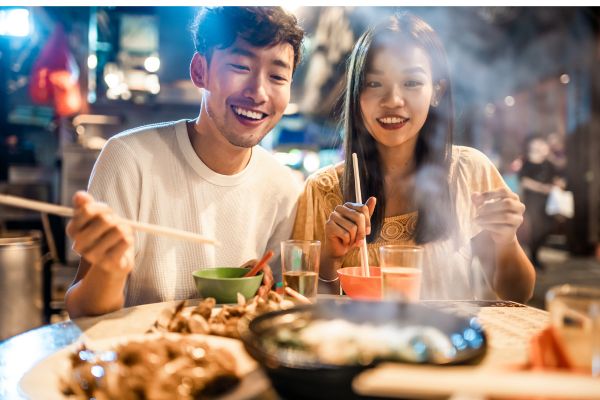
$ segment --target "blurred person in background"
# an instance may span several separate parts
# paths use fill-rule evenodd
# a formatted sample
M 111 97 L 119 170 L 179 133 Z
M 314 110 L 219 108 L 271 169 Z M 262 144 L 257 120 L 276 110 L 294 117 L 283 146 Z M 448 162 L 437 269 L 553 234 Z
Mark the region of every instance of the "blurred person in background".
M 534 269 L 517 240 L 516 231 L 521 223 L 524 206 L 503 181 L 496 168 L 484 154 L 472 148 L 452 145 L 452 133 L 454 122 L 451 84 L 445 51 L 435 31 L 424 21 L 410 14 L 403 13 L 391 16 L 362 35 L 355 45 L 349 62 L 343 119 L 345 135 L 345 162 L 316 172 L 308 178 L 298 209 L 293 235 L 297 239 L 317 239 L 323 243 L 320 271 L 321 286 L 333 292 L 338 291 L 336 269 L 360 265 L 359 245 L 367 239 L 370 265 L 378 265 L 378 247 L 387 244 L 419 244 L 425 247 L 422 276 L 421 299 L 472 299 L 478 297 L 479 283 L 474 283 L 474 276 L 486 281 L 488 294 L 525 303 L 532 296 L 535 277 Z M 352 153 L 357 153 L 363 198 L 368 198 L 365 204 L 356 204 L 352 158 Z M 482 263 L 472 262 L 476 255 Z
M 277 7 L 204 7 L 199 11 L 194 28 L 195 53 L 190 64 L 191 81 L 202 90 L 200 113 L 196 119 L 152 125 L 121 133 L 108 141 L 94 167 L 87 193 L 79 192 L 74 197 L 75 214 L 66 231 L 74 241 L 73 249 L 83 256 L 75 279 L 66 296 L 66 307 L 71 317 L 107 313 L 125 306 L 197 297 L 192 271 L 208 267 L 240 265 L 249 259 L 258 259 L 268 248 L 278 252 L 280 241 L 288 238 L 291 231 L 296 203 L 301 187 L 288 169 L 257 144 L 280 120 L 290 100 L 292 76 L 299 62 L 303 32 L 294 16 Z M 217 239 L 221 244 L 217 248 L 138 233 L 114 221 L 116 216 L 193 232 Z M 259 294 L 265 295 L 274 281 L 271 270 L 267 268 Z
M 526 206 L 525 215 L 524 215 L 527 227 L 525 237 L 531 260 L 536 268 L 542 270 L 543 266 L 539 260 L 539 250 L 554 227 L 554 219 L 547 215 L 545 210 L 549 194 L 555 184 L 564 189 L 565 185 L 564 179 L 560 178 L 555 165 L 550 160 L 550 147 L 546 139 L 539 135 L 532 135 L 525 141 L 525 154 L 522 166 L 519 173 L 523 201 Z

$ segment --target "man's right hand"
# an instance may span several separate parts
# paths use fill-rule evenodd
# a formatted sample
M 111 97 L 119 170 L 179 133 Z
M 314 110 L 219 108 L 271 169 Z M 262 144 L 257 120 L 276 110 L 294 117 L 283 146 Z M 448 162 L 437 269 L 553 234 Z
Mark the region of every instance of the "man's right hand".
M 129 226 L 117 223 L 117 218 L 112 209 L 105 204 L 97 202 L 87 192 L 79 191 L 73 196 L 74 216 L 67 226 L 67 233 L 73 241 L 73 249 L 83 257 L 94 268 L 114 278 L 127 276 L 134 266 L 133 253 L 133 235 L 132 230 Z
M 370 219 L 373 213 L 376 203 L 376 197 L 370 197 L 365 204 L 353 203 L 348 202 L 343 205 L 337 206 L 331 214 L 326 224 L 325 229 L 326 242 L 324 251 L 325 255 L 333 258 L 337 258 L 345 256 L 351 248 L 358 246 L 371 232 L 371 228 Z

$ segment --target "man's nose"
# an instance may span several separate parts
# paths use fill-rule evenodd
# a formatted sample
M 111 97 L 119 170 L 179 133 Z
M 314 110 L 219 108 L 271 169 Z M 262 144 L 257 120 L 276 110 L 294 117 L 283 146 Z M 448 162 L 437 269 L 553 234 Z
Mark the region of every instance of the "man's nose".
M 268 98 L 267 93 L 266 83 L 267 83 L 265 78 L 259 75 L 251 78 L 245 88 L 243 92 L 244 96 L 251 99 L 256 104 L 261 104 L 266 102 Z

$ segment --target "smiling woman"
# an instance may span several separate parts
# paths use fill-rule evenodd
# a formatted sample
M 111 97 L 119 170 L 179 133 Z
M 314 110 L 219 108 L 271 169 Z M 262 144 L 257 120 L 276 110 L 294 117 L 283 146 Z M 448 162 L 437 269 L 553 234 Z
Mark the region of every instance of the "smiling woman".
M 436 33 L 426 22 L 411 14 L 401 13 L 388 17 L 365 32 L 358 40 L 349 59 L 343 118 L 346 159 L 344 163 L 317 172 L 307 180 L 304 194 L 300 201 L 293 235 L 294 239 L 319 240 L 324 243 L 321 259 L 322 283 L 334 283 L 336 268 L 359 266 L 358 249 L 366 239 L 371 267 L 379 263 L 379 246 L 390 244 L 424 245 L 421 299 L 454 299 L 499 297 L 525 301 L 531 296 L 534 279 L 533 269 L 516 240 L 515 231 L 521 223 L 524 207 L 516 195 L 508 190 L 500 175 L 489 159 L 475 149 L 452 145 L 454 119 L 452 91 L 445 51 Z M 360 168 L 358 174 L 363 185 L 365 204 L 355 203 L 354 171 L 350 163 L 352 153 L 358 154 Z M 471 261 L 478 256 L 485 268 Z

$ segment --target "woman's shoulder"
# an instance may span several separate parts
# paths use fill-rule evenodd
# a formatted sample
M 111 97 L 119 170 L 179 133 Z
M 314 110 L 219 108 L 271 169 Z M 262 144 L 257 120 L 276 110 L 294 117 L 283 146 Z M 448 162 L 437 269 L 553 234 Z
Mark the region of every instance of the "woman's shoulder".
M 490 160 L 484 153 L 477 149 L 467 146 L 453 145 L 452 148 L 452 164 L 474 165 L 472 166 L 481 165 L 487 165 L 492 164 Z
M 453 173 L 464 173 L 468 175 L 477 175 L 483 172 L 487 172 L 491 169 L 495 169 L 495 167 L 491 160 L 481 151 L 471 147 L 454 145 L 452 148 L 452 152 L 451 169 Z
M 328 192 L 341 191 L 340 184 L 344 169 L 344 163 L 341 162 L 337 164 L 324 167 L 311 174 L 307 179 L 307 184 L 323 192 Z

